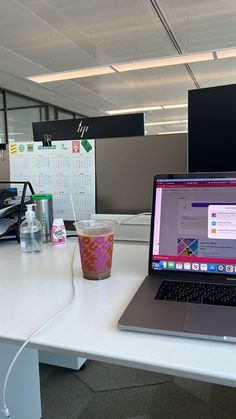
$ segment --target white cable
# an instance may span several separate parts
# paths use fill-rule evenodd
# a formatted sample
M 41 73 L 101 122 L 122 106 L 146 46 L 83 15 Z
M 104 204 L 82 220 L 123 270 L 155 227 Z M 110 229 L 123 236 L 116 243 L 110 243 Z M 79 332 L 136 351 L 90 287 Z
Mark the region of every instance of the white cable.
M 142 212 L 144 213 L 139 213 L 135 215 L 133 215 L 127 218 L 123 221 L 120 223 L 118 224 L 122 224 L 125 223 L 130 220 L 137 217 L 142 216 L 150 216 L 151 214 L 151 212 Z
M 125 221 L 118 222 L 118 223 L 115 228 L 119 227 L 119 225 L 121 225 L 125 224 L 129 221 L 137 217 L 142 216 L 148 215 L 148 216 L 152 214 L 149 212 L 143 212 L 145 213 L 140 213 L 129 217 L 124 220 Z
M 75 243 L 72 255 L 70 266 L 71 276 L 72 294 L 71 298 L 69 302 L 65 307 L 55 314 L 41 325 L 40 327 L 33 332 L 23 344 L 18 351 L 14 357 L 10 365 L 6 374 L 3 387 L 2 398 L 2 410 L 3 414 L 6 418 L 10 416 L 9 410 L 7 406 L 6 399 L 6 392 L 7 384 L 10 374 L 15 363 L 17 359 L 23 350 L 30 341 L 44 328 L 52 322 L 54 321 L 67 310 L 71 307 L 75 299 L 75 290 L 74 275 L 73 266 L 74 260 L 75 250 L 77 246 L 77 243 Z

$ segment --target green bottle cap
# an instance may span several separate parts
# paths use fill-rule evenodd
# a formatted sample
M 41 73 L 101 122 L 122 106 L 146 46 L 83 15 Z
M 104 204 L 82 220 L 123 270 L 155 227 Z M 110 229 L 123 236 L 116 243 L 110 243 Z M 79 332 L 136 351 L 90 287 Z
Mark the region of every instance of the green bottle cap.
M 34 200 L 39 200 L 52 199 L 52 194 L 33 194 L 32 196 L 31 194 L 31 199 Z

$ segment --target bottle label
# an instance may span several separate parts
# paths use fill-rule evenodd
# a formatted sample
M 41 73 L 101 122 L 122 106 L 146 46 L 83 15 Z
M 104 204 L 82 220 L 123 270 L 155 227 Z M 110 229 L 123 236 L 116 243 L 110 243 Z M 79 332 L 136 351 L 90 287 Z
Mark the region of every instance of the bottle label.
M 54 245 L 58 245 L 65 244 L 66 242 L 65 228 L 64 225 L 60 226 L 56 226 L 54 224 L 52 227 L 52 242 Z

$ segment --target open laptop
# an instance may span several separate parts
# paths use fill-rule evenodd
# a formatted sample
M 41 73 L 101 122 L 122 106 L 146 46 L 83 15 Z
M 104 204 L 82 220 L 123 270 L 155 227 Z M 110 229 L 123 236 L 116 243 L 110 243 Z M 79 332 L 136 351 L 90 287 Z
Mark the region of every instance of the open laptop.
M 129 304 L 118 323 L 120 329 L 185 336 L 236 342 L 236 172 L 234 173 L 201 173 L 158 175 L 154 176 L 149 259 L 149 270 L 148 275 Z

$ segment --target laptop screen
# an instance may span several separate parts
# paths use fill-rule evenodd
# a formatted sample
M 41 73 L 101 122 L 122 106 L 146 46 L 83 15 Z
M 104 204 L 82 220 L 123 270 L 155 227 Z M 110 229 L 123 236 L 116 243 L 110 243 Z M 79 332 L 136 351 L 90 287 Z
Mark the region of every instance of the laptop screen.
M 236 275 L 236 174 L 235 177 L 230 178 L 218 177 L 194 178 L 186 176 L 186 178 L 154 178 L 154 198 L 152 227 L 151 264 L 152 270 L 167 270 L 199 272 Z

